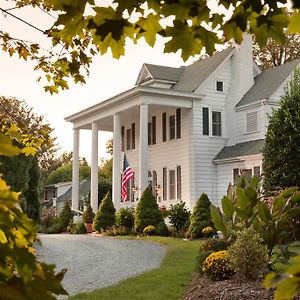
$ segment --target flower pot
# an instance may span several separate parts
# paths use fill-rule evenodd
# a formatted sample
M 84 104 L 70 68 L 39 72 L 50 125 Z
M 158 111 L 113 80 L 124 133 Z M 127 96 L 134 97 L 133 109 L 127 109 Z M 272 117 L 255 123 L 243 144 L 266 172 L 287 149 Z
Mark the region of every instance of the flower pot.
M 87 233 L 92 233 L 93 232 L 93 228 L 92 225 L 94 224 L 90 223 L 85 223 L 85 228 L 86 226 Z

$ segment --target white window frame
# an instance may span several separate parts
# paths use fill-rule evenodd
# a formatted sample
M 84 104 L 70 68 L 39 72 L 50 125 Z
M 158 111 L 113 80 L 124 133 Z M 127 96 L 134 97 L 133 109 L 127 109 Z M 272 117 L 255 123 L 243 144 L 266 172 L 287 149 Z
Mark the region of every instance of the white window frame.
M 216 109 L 211 108 L 210 111 L 210 118 L 211 118 L 209 123 L 210 127 L 210 136 L 215 138 L 216 137 L 218 138 L 223 137 L 224 128 L 223 127 L 224 122 L 223 121 L 223 114 L 222 110 Z M 215 112 L 220 113 L 221 115 L 221 123 L 220 125 L 221 135 L 213 135 L 213 113 Z
M 224 80 L 220 79 L 216 79 L 215 82 L 215 92 L 220 93 L 224 93 L 225 88 L 225 84 Z M 222 86 L 223 90 L 221 91 L 217 90 L 217 82 L 222 82 Z

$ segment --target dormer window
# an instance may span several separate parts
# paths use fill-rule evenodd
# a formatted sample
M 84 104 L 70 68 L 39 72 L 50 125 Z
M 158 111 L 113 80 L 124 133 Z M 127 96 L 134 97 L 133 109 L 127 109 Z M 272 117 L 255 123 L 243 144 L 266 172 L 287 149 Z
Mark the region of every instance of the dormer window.
M 216 91 L 221 92 L 223 92 L 224 86 L 224 85 L 223 81 L 216 81 Z
M 256 132 L 258 129 L 258 120 L 257 111 L 249 113 L 246 114 L 246 131 L 247 133 Z

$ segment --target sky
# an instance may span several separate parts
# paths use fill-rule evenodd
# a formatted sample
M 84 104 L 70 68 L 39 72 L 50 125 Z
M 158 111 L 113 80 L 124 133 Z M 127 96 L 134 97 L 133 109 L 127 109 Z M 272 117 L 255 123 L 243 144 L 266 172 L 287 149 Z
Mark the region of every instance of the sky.
M 90 74 L 85 85 L 71 84 L 69 90 L 59 92 L 59 94 L 51 95 L 43 91 L 43 83 L 35 81 L 42 74 L 33 70 L 34 62 L 21 60 L 16 56 L 11 57 L 6 53 L 0 51 L 0 96 L 13 96 L 21 100 L 25 100 L 28 106 L 32 107 L 37 114 L 44 115 L 46 119 L 54 129 L 54 134 L 60 147 L 60 153 L 64 151 L 72 151 L 73 141 L 72 124 L 65 122 L 65 117 L 104 100 L 114 95 L 133 87 L 143 63 L 150 63 L 176 67 L 184 64 L 179 54 L 163 54 L 163 41 L 158 41 L 153 49 L 142 40 L 138 45 L 129 44 L 126 49 L 126 55 L 117 60 L 109 54 L 97 57 L 91 65 Z M 0 30 L 9 32 L 14 37 L 25 39 L 29 41 L 38 41 L 43 45 L 47 45 L 47 41 L 42 34 L 35 30 L 7 15 L 0 13 Z M 53 21 L 51 17 L 38 10 L 30 8 L 23 8 L 22 11 L 15 10 L 9 11 L 42 29 L 47 29 Z M 91 136 L 89 131 L 81 130 L 80 137 L 80 156 L 86 158 L 90 163 L 91 149 Z M 113 134 L 106 132 L 99 132 L 99 159 L 108 157 L 105 148 L 105 143 Z M 8 8 L 14 5 L 8 1 L 0 0 L 0 8 Z

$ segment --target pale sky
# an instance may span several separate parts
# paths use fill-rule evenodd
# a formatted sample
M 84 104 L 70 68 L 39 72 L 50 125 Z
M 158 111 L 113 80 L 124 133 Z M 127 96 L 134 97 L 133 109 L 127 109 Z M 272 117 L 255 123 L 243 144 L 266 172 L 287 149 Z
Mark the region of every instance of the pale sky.
M 72 151 L 72 125 L 64 121 L 65 117 L 82 109 L 100 102 L 109 97 L 133 87 L 137 78 L 140 68 L 144 62 L 177 67 L 184 65 L 179 54 L 163 54 L 163 47 L 162 42 L 158 42 L 153 49 L 142 41 L 137 45 L 130 44 L 127 48 L 126 55 L 118 60 L 112 58 L 110 54 L 97 57 L 94 61 L 90 70 L 90 76 L 86 80 L 86 85 L 78 85 L 70 84 L 70 88 L 66 91 L 62 91 L 57 95 L 51 95 L 43 91 L 43 84 L 36 81 L 40 74 L 33 70 L 34 64 L 30 61 L 19 60 L 18 57 L 11 57 L 6 53 L 0 51 L 0 96 L 13 96 L 21 100 L 25 100 L 29 106 L 33 107 L 36 113 L 44 115 L 46 119 L 51 125 L 55 129 L 54 133 L 61 148 L 61 151 Z M 6 31 L 10 32 L 13 37 L 24 38 L 30 41 L 40 41 L 45 44 L 45 40 L 40 33 L 7 15 L 6 17 L 0 12 L 0 30 Z M 40 28 L 45 29 L 53 19 L 40 11 L 29 8 L 24 8 L 22 14 L 15 9 L 10 12 L 19 16 Z M 90 131 L 81 131 L 80 150 L 80 156 L 86 157 L 90 162 L 91 151 L 90 146 L 91 144 Z M 105 143 L 112 134 L 105 132 L 99 132 L 99 158 L 107 155 L 105 151 Z M 7 8 L 14 6 L 5 0 L 0 0 L 0 8 Z

